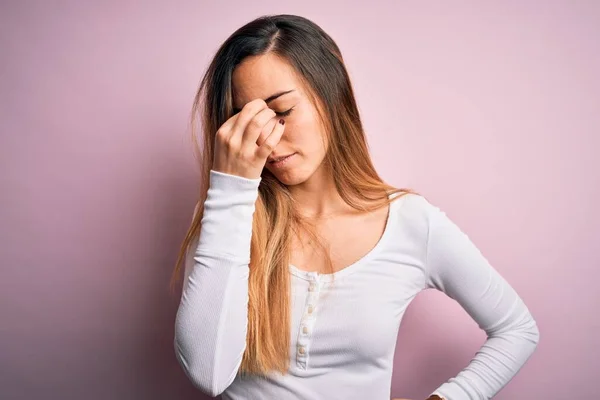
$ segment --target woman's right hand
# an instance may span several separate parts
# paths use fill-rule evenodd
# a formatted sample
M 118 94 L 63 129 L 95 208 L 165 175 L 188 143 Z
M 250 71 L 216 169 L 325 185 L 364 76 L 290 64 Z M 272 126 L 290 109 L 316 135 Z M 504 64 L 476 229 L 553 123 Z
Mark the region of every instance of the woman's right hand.
M 215 138 L 215 151 L 212 169 L 216 171 L 252 179 L 260 177 L 268 157 L 280 141 L 284 128 L 284 124 L 279 122 L 275 112 L 269 108 L 264 100 L 256 99 L 245 104 L 241 111 L 230 118 L 218 129 Z

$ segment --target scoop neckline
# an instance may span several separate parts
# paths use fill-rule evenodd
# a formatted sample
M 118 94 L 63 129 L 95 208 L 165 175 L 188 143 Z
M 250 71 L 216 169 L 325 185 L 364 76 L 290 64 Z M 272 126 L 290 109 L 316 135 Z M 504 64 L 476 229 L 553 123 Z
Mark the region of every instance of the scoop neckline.
M 351 264 L 333 273 L 321 273 L 303 270 L 290 263 L 289 268 L 290 273 L 302 279 L 310 281 L 317 280 L 321 282 L 329 282 L 346 276 L 356 271 L 377 254 L 388 240 L 388 236 L 390 236 L 395 215 L 395 204 L 399 201 L 397 200 L 388 204 L 388 213 L 383 233 L 373 248 L 359 259 Z M 388 198 L 394 198 L 393 194 L 389 194 Z M 399 193 L 393 193 L 397 195 Z

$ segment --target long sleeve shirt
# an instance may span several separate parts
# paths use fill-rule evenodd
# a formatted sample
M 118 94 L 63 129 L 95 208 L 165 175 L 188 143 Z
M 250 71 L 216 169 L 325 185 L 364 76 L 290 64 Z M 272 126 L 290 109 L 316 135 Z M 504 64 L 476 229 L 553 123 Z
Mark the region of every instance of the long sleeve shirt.
M 289 400 L 304 399 L 389 400 L 395 347 L 400 323 L 407 307 L 419 292 L 431 288 L 439 290 L 458 302 L 487 334 L 487 340 L 465 368 L 432 392 L 451 400 L 475 400 L 492 398 L 519 370 L 532 354 L 539 340 L 537 324 L 519 295 L 490 264 L 464 232 L 442 211 L 418 194 L 406 194 L 391 203 L 384 233 L 374 248 L 356 262 L 332 274 L 308 272 L 289 264 L 291 284 L 291 327 L 290 368 L 286 374 L 273 373 L 266 377 L 241 376 L 238 372 L 246 345 L 250 248 L 253 216 L 261 178 L 250 179 L 211 170 L 199 241 L 191 249 L 186 260 L 183 291 L 176 318 L 174 345 L 177 359 L 188 377 L 201 392 L 228 400 L 268 399 Z

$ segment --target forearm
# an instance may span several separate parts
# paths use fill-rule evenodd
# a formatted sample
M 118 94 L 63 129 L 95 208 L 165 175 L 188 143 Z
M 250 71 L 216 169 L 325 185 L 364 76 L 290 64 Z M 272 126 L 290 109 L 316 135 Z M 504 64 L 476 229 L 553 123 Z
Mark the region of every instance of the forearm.
M 441 385 L 436 391 L 448 400 L 477 400 L 491 398 L 507 384 L 523 366 L 530 357 L 536 348 L 539 340 L 539 333 L 537 325 L 526 308 L 521 317 L 513 320 L 511 324 L 498 331 L 488 331 L 488 338 L 468 365 L 455 377 Z
M 442 291 L 451 298 L 457 301 L 487 335 L 487 340 L 477 352 L 469 364 L 457 375 L 440 386 L 434 393 L 451 400 L 479 400 L 491 398 L 507 384 L 522 367 L 532 354 L 539 340 L 539 332 L 536 323 L 524 302 L 514 289 L 491 264 L 464 232 L 445 215 L 439 208 L 429 206 L 429 233 L 427 258 L 428 286 Z
M 213 396 L 220 394 L 233 380 L 240 365 L 246 342 L 248 295 L 248 266 L 246 261 L 229 259 L 200 252 L 194 257 L 197 263 L 191 273 L 177 313 L 175 325 L 175 344 L 176 356 L 190 380 L 202 391 Z
M 187 262 L 183 292 L 176 318 L 174 346 L 177 358 L 190 379 L 199 389 L 213 396 L 220 394 L 233 380 L 239 368 L 245 350 L 248 319 L 248 282 L 253 213 L 260 179 L 252 180 L 211 171 L 211 182 L 204 208 L 200 237 L 191 262 Z

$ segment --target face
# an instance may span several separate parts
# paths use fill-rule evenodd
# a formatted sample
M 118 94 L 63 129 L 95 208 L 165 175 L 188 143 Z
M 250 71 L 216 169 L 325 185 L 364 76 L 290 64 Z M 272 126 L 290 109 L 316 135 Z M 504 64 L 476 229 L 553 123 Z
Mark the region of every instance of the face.
M 268 102 L 268 106 L 277 113 L 277 119 L 281 118 L 285 120 L 284 132 L 279 143 L 273 151 L 271 155 L 280 156 L 297 153 L 278 168 L 268 163 L 264 166 L 279 180 L 286 185 L 296 185 L 304 182 L 320 169 L 327 150 L 327 145 L 324 141 L 324 131 L 318 117 L 317 111 L 311 103 L 300 82 L 296 77 L 293 68 L 287 62 L 272 54 L 267 54 L 247 58 L 235 68 L 232 78 L 234 108 L 239 111 L 246 103 L 257 98 L 265 100 L 274 94 L 291 91 Z

